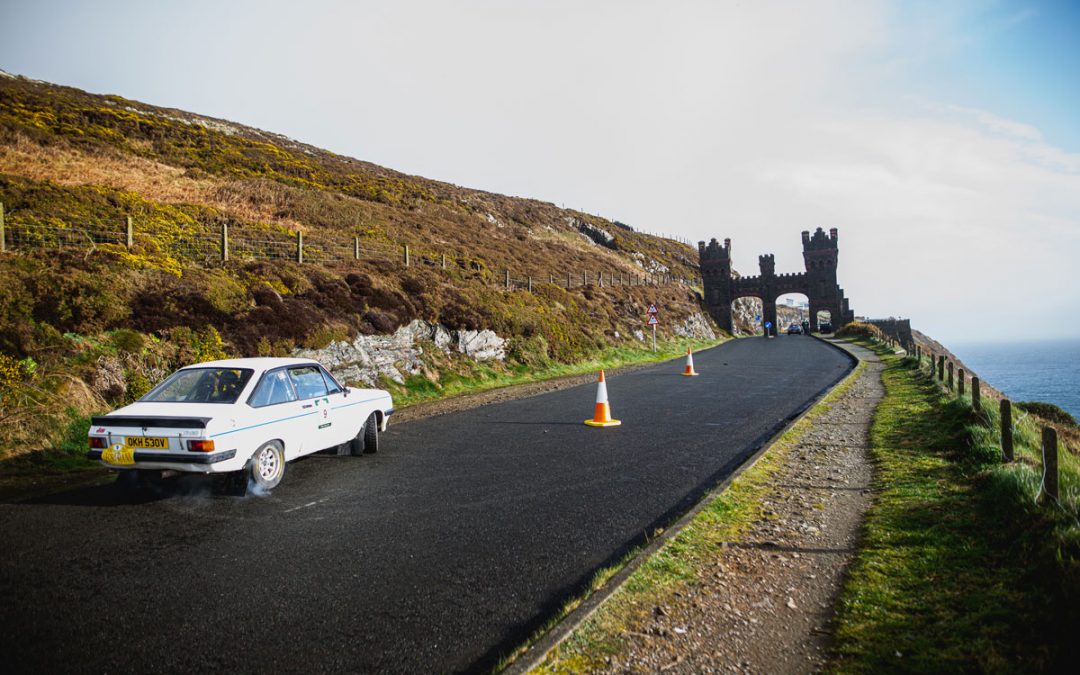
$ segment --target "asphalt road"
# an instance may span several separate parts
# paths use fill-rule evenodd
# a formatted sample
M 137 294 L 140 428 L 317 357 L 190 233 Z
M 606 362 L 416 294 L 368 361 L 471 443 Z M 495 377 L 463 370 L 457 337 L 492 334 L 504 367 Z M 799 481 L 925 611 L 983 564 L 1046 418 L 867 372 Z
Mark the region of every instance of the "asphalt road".
M 381 453 L 362 458 L 319 456 L 289 464 L 283 483 L 268 497 L 211 497 L 206 479 L 185 477 L 160 494 L 134 499 L 114 485 L 85 488 L 21 503 L 0 505 L 0 661 L 8 672 L 163 672 L 194 671 L 357 672 L 437 672 L 487 669 L 537 627 L 600 568 L 615 561 L 654 528 L 668 524 L 851 367 L 846 355 L 812 338 L 742 339 L 694 356 L 701 377 L 681 377 L 681 359 L 608 379 L 613 414 L 623 426 L 598 430 L 581 424 L 592 412 L 596 386 L 590 385 L 391 427 L 381 440 Z

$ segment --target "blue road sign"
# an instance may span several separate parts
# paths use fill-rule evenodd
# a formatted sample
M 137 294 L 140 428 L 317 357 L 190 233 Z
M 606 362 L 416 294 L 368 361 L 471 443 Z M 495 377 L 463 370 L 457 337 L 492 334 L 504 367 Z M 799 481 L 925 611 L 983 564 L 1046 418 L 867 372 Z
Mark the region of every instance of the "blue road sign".
M 764 326 L 767 328 L 767 329 L 772 327 L 772 323 L 770 322 L 765 322 Z
M 760 321 L 762 317 L 760 316 L 762 315 L 756 315 L 755 320 L 756 321 Z

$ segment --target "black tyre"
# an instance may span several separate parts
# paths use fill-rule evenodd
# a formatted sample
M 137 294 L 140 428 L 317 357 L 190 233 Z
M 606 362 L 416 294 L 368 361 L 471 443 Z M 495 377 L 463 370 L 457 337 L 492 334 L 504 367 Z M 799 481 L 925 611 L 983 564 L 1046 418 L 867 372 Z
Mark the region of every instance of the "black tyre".
M 357 456 L 364 454 L 374 453 L 378 451 L 378 419 L 377 414 L 373 412 L 368 417 L 364 425 L 355 437 L 350 442 L 350 451 L 352 455 Z
M 364 454 L 372 454 L 378 451 L 379 438 L 378 419 L 377 414 L 373 412 L 368 418 L 364 427 Z
M 279 484 L 284 476 L 285 464 L 283 449 L 279 442 L 273 441 L 262 445 L 254 454 L 248 464 L 246 473 L 255 488 L 262 491 L 270 491 Z

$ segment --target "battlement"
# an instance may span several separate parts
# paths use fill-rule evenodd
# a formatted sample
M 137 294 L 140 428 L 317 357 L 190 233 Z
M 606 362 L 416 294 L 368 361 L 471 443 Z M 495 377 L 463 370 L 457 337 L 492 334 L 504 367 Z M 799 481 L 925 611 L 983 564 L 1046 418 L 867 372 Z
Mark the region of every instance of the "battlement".
M 803 249 L 806 251 L 837 249 L 838 236 L 838 232 L 837 228 L 831 228 L 828 235 L 820 226 L 815 231 L 811 237 L 810 231 L 802 231 L 802 237 Z
M 765 254 L 759 256 L 759 265 L 762 276 L 772 276 L 775 272 L 775 258 L 773 254 Z
M 704 241 L 699 241 L 699 257 L 700 261 L 713 260 L 730 260 L 731 254 L 731 240 L 728 238 L 724 240 L 724 244 L 721 246 L 716 238 L 712 238 L 707 246 Z

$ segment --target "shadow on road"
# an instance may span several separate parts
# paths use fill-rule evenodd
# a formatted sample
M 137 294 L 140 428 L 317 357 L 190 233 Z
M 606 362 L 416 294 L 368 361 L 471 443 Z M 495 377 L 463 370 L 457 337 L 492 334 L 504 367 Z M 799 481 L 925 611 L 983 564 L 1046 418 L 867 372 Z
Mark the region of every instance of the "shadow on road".
M 211 492 L 210 478 L 203 476 L 183 476 L 175 478 L 166 479 L 152 485 L 142 486 L 129 486 L 118 479 L 110 483 L 82 487 L 27 499 L 16 503 L 27 505 L 57 505 L 110 507 L 133 506 L 184 496 L 210 496 Z

